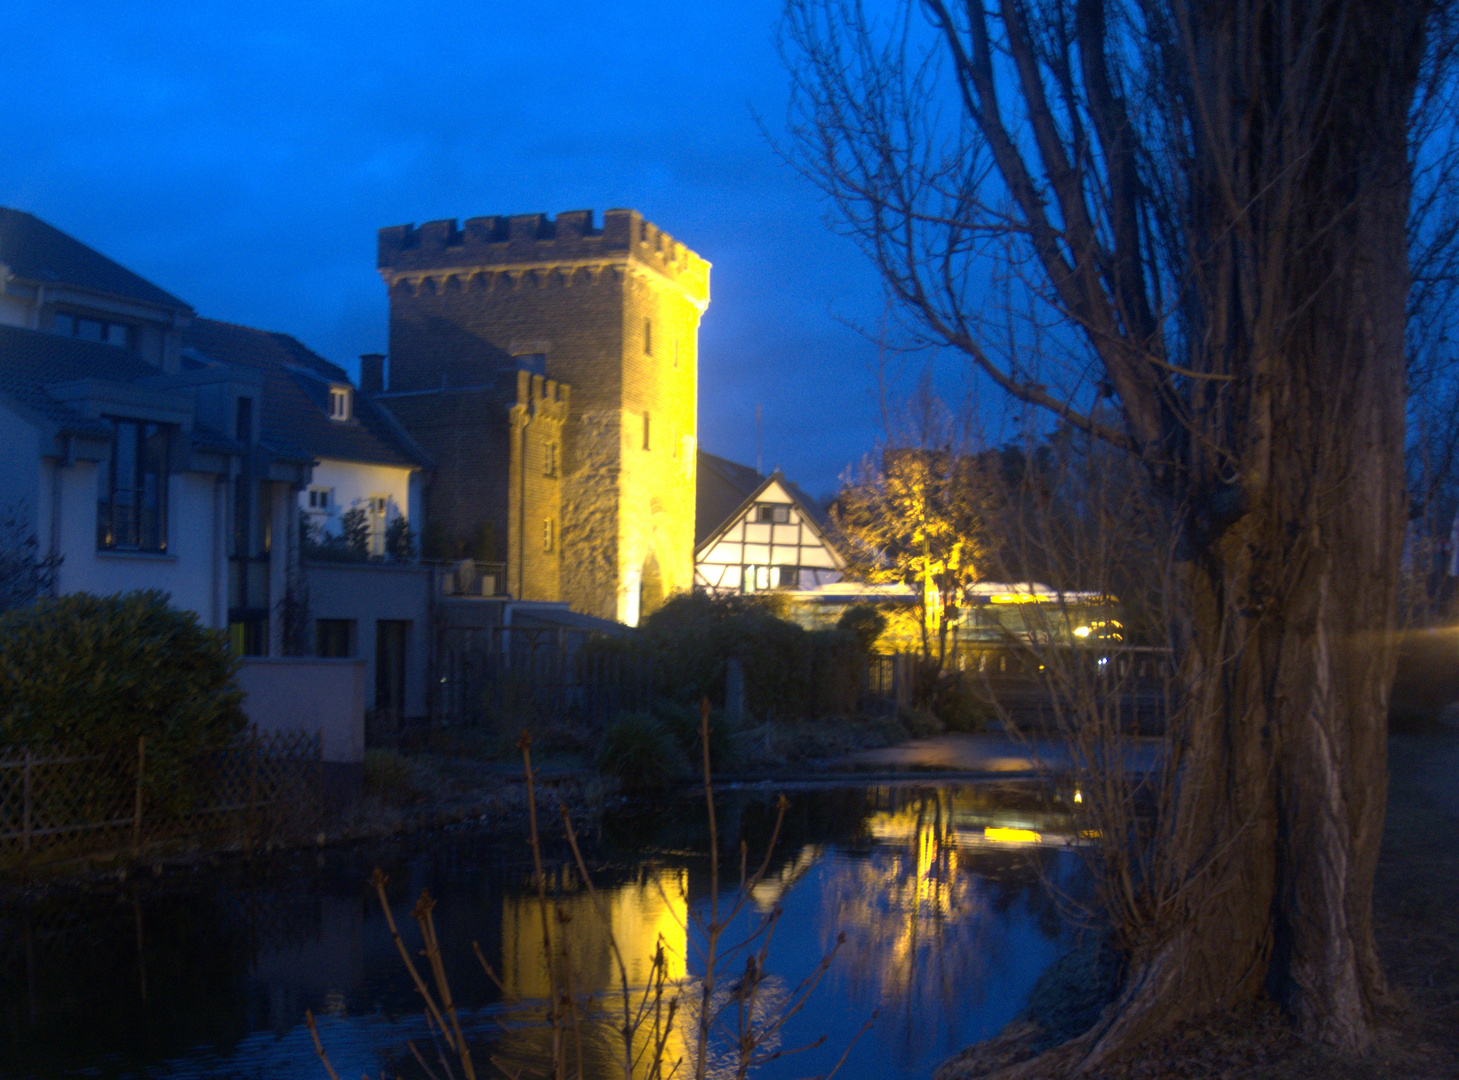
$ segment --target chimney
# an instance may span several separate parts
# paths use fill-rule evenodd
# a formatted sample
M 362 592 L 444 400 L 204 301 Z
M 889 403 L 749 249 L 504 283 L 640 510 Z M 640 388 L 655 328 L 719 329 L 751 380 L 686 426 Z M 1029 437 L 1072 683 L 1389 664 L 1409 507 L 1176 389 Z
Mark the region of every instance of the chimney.
M 360 391 L 366 395 L 373 395 L 383 392 L 385 388 L 384 379 L 384 366 L 385 358 L 384 354 L 372 353 L 360 355 Z

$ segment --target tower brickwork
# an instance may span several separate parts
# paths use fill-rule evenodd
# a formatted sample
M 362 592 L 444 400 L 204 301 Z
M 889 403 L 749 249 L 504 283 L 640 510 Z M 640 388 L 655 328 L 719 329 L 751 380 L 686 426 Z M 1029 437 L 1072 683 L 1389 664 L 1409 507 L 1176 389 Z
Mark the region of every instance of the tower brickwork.
M 632 623 L 675 590 L 692 588 L 697 416 L 697 342 L 699 322 L 708 302 L 709 263 L 632 210 L 609 210 L 598 229 L 590 211 L 480 218 L 380 229 L 378 265 L 391 295 L 389 395 L 469 395 L 494 382 L 502 370 L 539 365 L 543 374 L 573 388 L 565 400 L 561 434 L 558 596 L 584 612 Z M 491 464 L 484 447 L 476 484 L 481 492 L 437 497 L 433 489 L 448 482 L 438 467 L 429 506 L 492 497 L 481 478 L 497 469 L 509 477 L 522 469 Z

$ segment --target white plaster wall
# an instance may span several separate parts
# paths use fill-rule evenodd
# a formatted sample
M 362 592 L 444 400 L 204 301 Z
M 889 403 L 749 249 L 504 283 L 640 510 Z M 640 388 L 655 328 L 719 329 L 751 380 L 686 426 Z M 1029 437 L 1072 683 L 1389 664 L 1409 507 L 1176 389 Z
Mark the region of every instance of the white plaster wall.
M 241 660 L 236 684 L 245 694 L 243 709 L 250 723 L 256 724 L 261 732 L 302 731 L 321 734 L 322 761 L 356 763 L 364 760 L 364 718 L 366 698 L 366 665 L 358 659 L 280 658 L 249 658 Z
M 225 573 L 216 542 L 214 477 L 195 473 L 174 474 L 169 478 L 168 549 L 166 554 L 99 551 L 96 546 L 97 484 L 95 463 L 81 461 L 62 469 L 61 550 L 63 560 L 57 576 L 60 593 L 89 592 L 106 595 L 139 589 L 160 589 L 170 594 L 172 605 L 196 612 L 205 625 L 221 629 L 216 599 L 219 577 Z
M 405 715 L 415 717 L 427 714 L 426 683 L 430 652 L 432 571 L 425 567 L 378 564 L 306 562 L 303 573 L 309 590 L 310 620 L 343 619 L 355 622 L 354 655 L 366 664 L 366 702 L 373 707 L 375 696 L 376 621 L 399 620 L 411 623 L 406 642 Z
M 367 464 L 322 458 L 314 468 L 309 489 L 332 488 L 331 508 L 327 516 L 313 515 L 314 524 L 337 536 L 341 528 L 340 518 L 343 512 L 357 505 L 363 506 L 371 495 L 384 495 L 388 498 L 387 522 L 403 514 L 411 523 L 412 528 L 419 532 L 418 502 L 412 503 L 411 469 Z M 307 488 L 298 498 L 301 511 L 308 512 Z

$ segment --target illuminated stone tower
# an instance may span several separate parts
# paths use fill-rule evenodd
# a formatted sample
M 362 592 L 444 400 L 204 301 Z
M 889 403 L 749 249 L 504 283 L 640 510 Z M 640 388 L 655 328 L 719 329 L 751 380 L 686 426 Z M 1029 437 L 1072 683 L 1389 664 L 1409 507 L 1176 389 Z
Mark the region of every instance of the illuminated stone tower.
M 380 229 L 377 264 L 390 294 L 389 397 L 452 395 L 496 384 L 512 368 L 531 370 L 571 387 L 561 449 L 560 534 L 554 539 L 544 519 L 541 544 L 560 544 L 560 598 L 589 614 L 635 623 L 672 591 L 692 588 L 697 426 L 697 333 L 708 299 L 709 263 L 631 210 L 608 210 L 599 229 L 590 211 L 477 218 Z M 466 481 L 464 466 L 438 466 L 433 486 Z M 508 464 L 482 456 L 479 475 L 507 474 Z

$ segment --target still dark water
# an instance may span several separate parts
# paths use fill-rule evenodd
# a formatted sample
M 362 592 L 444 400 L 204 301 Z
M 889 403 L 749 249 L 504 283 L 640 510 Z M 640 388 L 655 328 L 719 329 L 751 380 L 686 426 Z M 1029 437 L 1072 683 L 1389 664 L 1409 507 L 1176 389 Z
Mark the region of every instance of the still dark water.
M 389 843 L 278 858 L 246 867 L 175 874 L 0 911 L 0 1077 L 324 1078 L 302 1020 L 306 1007 L 318 1015 L 324 1044 L 341 1076 L 420 1075 L 405 1042 L 430 1043 L 420 1007 L 366 878 L 375 864 L 387 871 L 394 914 L 409 942 L 419 943 L 409 912 L 423 887 L 437 897 L 436 926 L 481 1075 L 487 1050 L 530 1068 L 546 1044 L 539 1005 L 547 984 L 527 845 L 462 828 Z M 846 941 L 806 1008 L 787 1024 L 776 1045 L 785 1051 L 826 1035 L 824 1047 L 773 1062 L 754 1074 L 768 1080 L 825 1073 L 875 1010 L 879 1013 L 838 1074 L 852 1078 L 921 1077 L 962 1046 L 995 1032 L 1019 1011 L 1039 974 L 1068 944 L 1071 935 L 1047 886 L 1078 892 L 1078 856 L 1066 847 L 1071 823 L 1029 792 L 1010 787 L 902 785 L 791 790 L 791 808 L 767 877 L 726 939 L 736 942 L 776 905 L 783 909 L 769 951 L 767 996 L 789 994 L 844 931 Z M 710 892 L 703 804 L 687 801 L 651 810 L 610 812 L 586 840 L 617 940 L 641 979 L 656 941 L 664 942 L 671 974 L 690 999 L 703 969 L 699 925 Z M 599 992 L 615 989 L 606 934 L 560 851 L 549 847 L 550 875 L 570 916 L 566 931 L 580 984 Z M 721 793 L 721 828 L 727 850 L 762 852 L 774 817 L 773 794 L 760 788 Z M 470 953 L 475 939 L 518 1003 L 506 1004 Z M 688 1024 L 671 1038 L 671 1054 L 690 1047 Z M 742 955 L 720 978 L 730 981 L 744 968 Z

